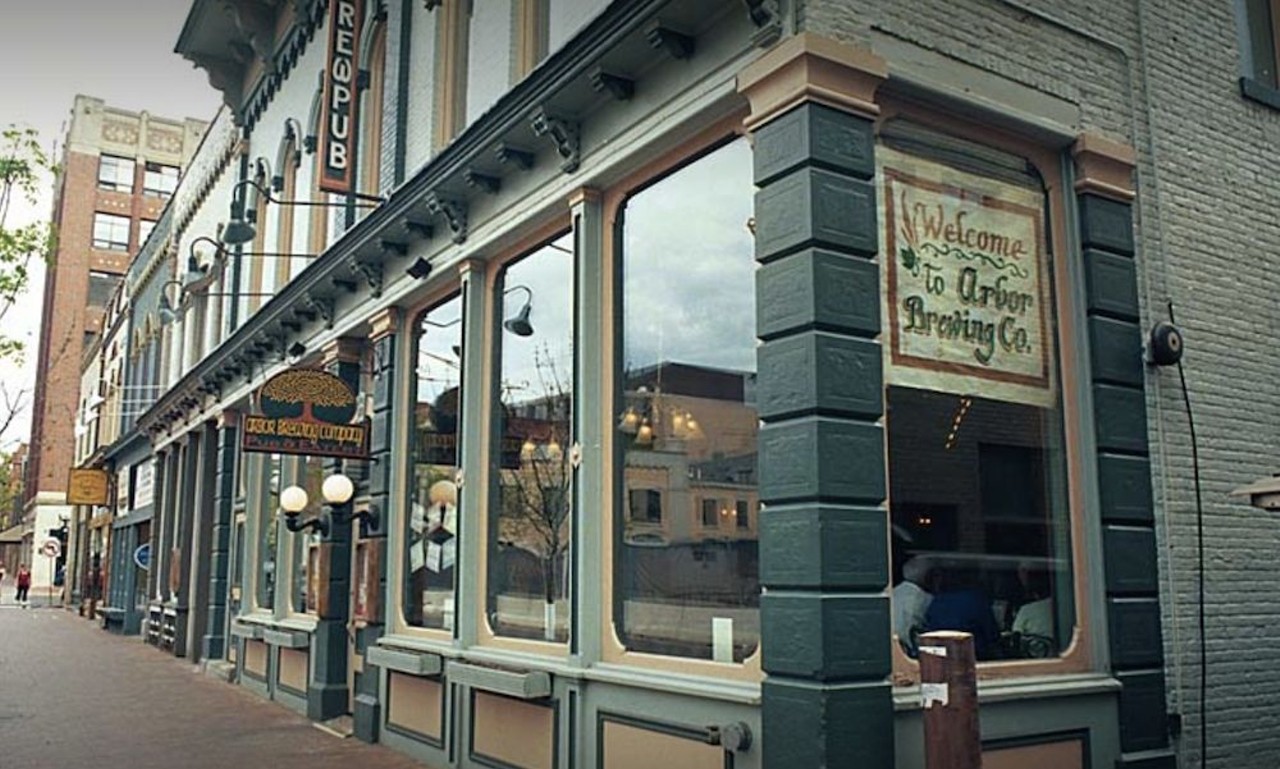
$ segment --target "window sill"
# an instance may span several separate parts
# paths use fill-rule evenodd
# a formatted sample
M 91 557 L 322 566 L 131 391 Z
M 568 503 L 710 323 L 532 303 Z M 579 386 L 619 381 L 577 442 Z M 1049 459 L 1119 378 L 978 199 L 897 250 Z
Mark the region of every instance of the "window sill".
M 1254 101 L 1275 109 L 1280 109 L 1280 90 L 1260 81 L 1250 77 L 1241 77 L 1240 82 L 1241 92 L 1244 98 Z
M 759 683 L 740 682 L 706 677 L 656 671 L 652 669 L 606 664 L 601 664 L 587 670 L 585 677 L 589 680 L 623 686 L 649 689 L 750 705 L 759 705 L 761 701 L 761 687 Z
M 978 699 L 981 704 L 1100 694 L 1118 694 L 1121 688 L 1120 682 L 1108 675 L 1099 673 L 1077 675 L 1043 676 L 985 681 L 978 682 Z M 900 712 L 920 709 L 921 703 L 919 685 L 894 689 L 895 710 Z

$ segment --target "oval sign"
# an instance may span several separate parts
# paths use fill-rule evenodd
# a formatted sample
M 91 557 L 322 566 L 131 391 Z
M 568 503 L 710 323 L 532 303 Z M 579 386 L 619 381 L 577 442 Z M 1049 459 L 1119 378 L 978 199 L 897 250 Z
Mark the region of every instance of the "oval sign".
M 146 543 L 136 548 L 133 554 L 133 560 L 137 567 L 144 570 L 149 570 L 150 563 L 151 547 L 151 543 Z
M 350 387 L 339 377 L 324 371 L 313 369 L 294 369 L 277 374 L 264 384 L 259 393 L 260 408 L 263 416 L 278 419 L 297 419 L 307 422 L 316 422 L 332 424 L 349 424 L 356 413 L 356 398 Z

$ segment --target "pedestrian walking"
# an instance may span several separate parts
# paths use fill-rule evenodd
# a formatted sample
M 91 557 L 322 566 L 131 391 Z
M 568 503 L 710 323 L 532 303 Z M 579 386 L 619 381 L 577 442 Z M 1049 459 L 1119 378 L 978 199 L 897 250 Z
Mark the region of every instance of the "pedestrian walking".
M 16 582 L 17 586 L 16 599 L 18 603 L 24 606 L 29 606 L 28 594 L 31 582 L 31 574 L 27 566 L 24 564 L 19 566 L 16 576 Z

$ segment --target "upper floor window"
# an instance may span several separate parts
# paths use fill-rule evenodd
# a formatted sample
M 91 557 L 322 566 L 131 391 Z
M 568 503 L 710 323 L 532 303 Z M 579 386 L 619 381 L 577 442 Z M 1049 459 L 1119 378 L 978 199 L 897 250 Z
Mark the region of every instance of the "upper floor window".
M 145 244 L 156 224 L 156 221 L 146 220 L 139 220 L 139 230 L 138 243 L 139 247 Z
M 94 216 L 92 243 L 93 248 L 111 250 L 126 251 L 129 247 L 131 221 L 129 217 L 97 212 Z
M 1280 22 L 1280 0 L 1244 0 L 1243 9 L 1241 49 L 1243 70 L 1242 88 L 1245 95 L 1276 107 L 1280 107 Z
M 145 167 L 143 191 L 145 195 L 164 198 L 170 198 L 176 189 L 180 173 L 179 168 L 148 161 Z
M 129 193 L 133 192 L 135 172 L 135 161 L 131 159 L 108 155 L 100 155 L 98 178 L 98 186 L 102 189 Z

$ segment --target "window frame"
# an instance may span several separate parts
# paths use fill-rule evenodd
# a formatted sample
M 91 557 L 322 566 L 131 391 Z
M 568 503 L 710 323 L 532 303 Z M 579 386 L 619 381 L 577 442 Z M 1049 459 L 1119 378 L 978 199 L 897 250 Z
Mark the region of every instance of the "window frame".
M 101 211 L 94 211 L 91 236 L 91 247 L 97 250 L 107 251 L 126 252 L 130 250 L 133 222 L 132 217 Z M 98 234 L 100 219 L 103 226 L 110 226 L 113 231 L 123 227 L 124 241 L 119 241 L 112 239 L 99 239 Z M 118 235 L 118 232 L 113 232 L 112 236 Z
M 1064 452 L 1073 599 L 1075 603 L 1075 627 L 1064 633 L 1063 652 L 1054 658 L 982 661 L 977 664 L 978 680 L 998 680 L 1031 676 L 1091 672 L 1094 666 L 1090 581 L 1092 557 L 1086 544 L 1088 536 L 1086 498 L 1095 479 L 1087 474 L 1083 441 L 1089 438 L 1088 421 L 1091 417 L 1084 396 L 1089 387 L 1078 347 L 1087 343 L 1082 306 L 1083 279 L 1073 267 L 1081 249 L 1067 234 L 1076 221 L 1070 214 L 1065 190 L 1073 190 L 1068 149 L 1051 147 L 992 123 L 979 124 L 942 109 L 881 95 L 876 102 L 882 109 L 874 125 L 876 148 L 880 147 L 879 132 L 884 123 L 900 117 L 942 133 L 1021 156 L 1038 170 L 1045 186 L 1045 243 L 1053 258 L 1050 273 L 1056 323 L 1055 352 L 1057 356 Z M 894 687 L 913 686 L 919 683 L 919 663 L 907 655 L 896 640 L 891 640 L 892 680 Z
M 106 153 L 100 154 L 96 181 L 98 189 L 125 194 L 132 194 L 136 186 L 137 159 Z M 106 181 L 103 177 L 103 171 L 107 160 L 116 161 L 123 163 L 128 163 L 131 168 L 127 187 L 121 185 L 120 181 Z M 119 167 L 115 175 L 118 180 Z
M 501 277 L 506 267 L 573 232 L 573 220 L 565 213 L 540 227 L 487 264 L 484 277 L 485 315 L 484 364 L 485 374 L 478 386 L 482 387 L 483 405 L 481 439 L 482 493 L 485 499 L 478 507 L 485 512 L 475 516 L 479 563 L 467 570 L 477 581 L 477 608 L 473 618 L 478 646 L 510 651 L 531 652 L 550 657 L 566 658 L 571 652 L 574 637 L 589 629 L 579 626 L 575 585 L 570 578 L 568 599 L 569 613 L 568 640 L 560 642 L 497 635 L 490 626 L 488 612 L 490 507 L 493 503 L 498 481 L 492 470 L 492 451 L 501 449 L 501 437 L 495 414 L 495 405 L 500 397 L 501 357 L 499 346 L 495 343 L 503 332 Z M 571 541 L 566 562 L 572 573 L 576 573 L 584 541 L 578 518 L 578 474 L 574 469 L 571 493 L 573 508 L 570 513 Z M 578 342 L 577 307 L 571 315 L 574 319 L 573 390 L 569 446 L 577 440 L 580 421 L 576 417 L 583 405 L 577 383 L 581 352 Z M 581 279 L 578 268 L 578 254 L 573 254 L 575 304 L 580 300 L 576 286 Z
M 619 217 L 625 202 L 634 195 L 725 145 L 749 135 L 743 125 L 746 113 L 738 112 L 724 117 L 683 141 L 657 153 L 655 159 L 608 189 L 603 196 L 604 243 L 601 261 L 606 300 L 601 316 L 607 319 L 603 396 L 599 405 L 603 424 L 612 426 L 615 422 L 615 408 L 620 401 L 621 375 L 622 325 L 617 311 L 622 297 L 622 243 Z M 763 637 L 752 653 L 741 662 L 722 663 L 707 659 L 661 655 L 627 649 L 615 630 L 615 563 L 614 543 L 618 536 L 619 510 L 626 510 L 624 473 L 614 471 L 622 464 L 623 448 L 611 426 L 602 437 L 602 448 L 608 464 L 602 468 L 601 553 L 603 576 L 599 632 L 602 636 L 601 661 L 607 664 L 619 664 L 635 669 L 645 669 L 757 684 L 764 679 L 762 667 Z
M 411 516 L 415 458 L 413 452 L 413 430 L 407 432 L 403 463 L 404 483 L 395 487 L 402 513 L 396 525 L 396 531 L 388 533 L 388 606 L 384 609 L 392 634 L 421 639 L 451 645 L 465 619 L 461 611 L 459 583 L 461 576 L 472 574 L 465 562 L 466 547 L 462 543 L 465 490 L 459 485 L 456 509 L 459 521 L 453 591 L 455 602 L 454 628 L 450 629 L 419 626 L 409 623 L 405 611 L 410 575 L 408 568 L 408 528 Z M 419 347 L 418 329 L 428 313 L 457 298 L 461 301 L 460 331 L 462 358 L 460 362 L 459 381 L 462 388 L 483 387 L 483 382 L 468 383 L 465 379 L 467 346 L 466 331 L 466 286 L 458 277 L 434 287 L 424 300 L 404 314 L 412 321 L 406 325 L 405 353 L 398 412 L 408 419 L 416 407 L 418 394 L 416 364 Z M 462 446 L 465 427 L 463 412 L 465 403 L 460 397 L 458 405 L 457 471 L 461 472 L 463 461 Z M 398 572 L 400 577 L 393 582 L 389 577 Z
M 180 167 L 167 164 L 156 161 L 143 161 L 143 177 L 142 194 L 146 197 L 157 198 L 163 200 L 168 200 L 175 194 L 181 175 Z M 172 178 L 172 189 L 166 189 L 148 186 L 153 173 L 157 179 L 166 180 Z M 172 175 L 166 174 L 165 170 L 172 170 Z M 155 171 L 151 171 L 151 167 L 156 167 Z

